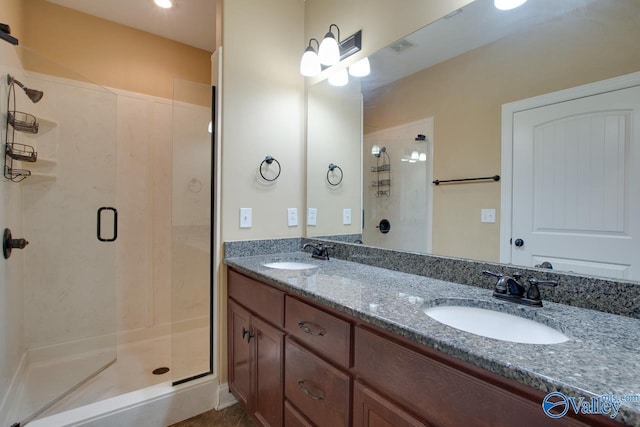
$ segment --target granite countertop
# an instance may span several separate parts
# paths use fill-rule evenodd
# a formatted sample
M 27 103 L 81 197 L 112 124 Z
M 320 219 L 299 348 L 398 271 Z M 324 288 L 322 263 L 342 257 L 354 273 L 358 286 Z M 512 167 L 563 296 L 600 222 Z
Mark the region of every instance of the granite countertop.
M 640 397 L 640 320 L 546 301 L 541 309 L 495 300 L 490 290 L 385 269 L 337 259 L 326 261 L 313 259 L 305 251 L 267 255 L 226 258 L 224 263 L 247 275 L 294 294 L 300 295 L 414 341 L 420 343 L 544 392 L 559 391 L 568 397 L 589 398 L 606 395 Z M 427 316 L 422 310 L 433 305 L 465 305 L 485 307 L 529 318 L 560 330 L 571 339 L 567 342 L 548 345 L 514 343 L 487 338 L 449 327 Z M 640 426 L 640 401 L 622 404 L 615 419 L 630 426 Z M 294 261 L 317 265 L 316 269 L 294 271 L 269 268 L 262 264 L 278 261 Z

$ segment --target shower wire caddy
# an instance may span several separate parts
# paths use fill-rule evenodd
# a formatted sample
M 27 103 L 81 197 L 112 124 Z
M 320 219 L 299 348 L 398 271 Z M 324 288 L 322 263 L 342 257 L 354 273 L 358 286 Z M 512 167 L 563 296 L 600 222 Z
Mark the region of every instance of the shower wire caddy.
M 5 149 L 3 174 L 5 178 L 13 182 L 20 182 L 31 175 L 31 170 L 14 167 L 14 161 L 18 161 L 32 163 L 37 161 L 37 153 L 34 147 L 29 145 L 15 142 L 15 131 L 31 134 L 37 134 L 39 129 L 39 125 L 38 121 L 34 115 L 16 110 L 15 101 L 15 89 L 12 83 L 8 92 L 7 105 L 7 114 L 5 130 Z M 11 102 L 13 94 L 13 106 Z M 12 105 L 13 109 L 9 109 Z
M 376 174 L 376 179 L 371 182 L 371 186 L 376 189 L 375 193 L 377 197 L 385 196 L 389 197 L 391 190 L 391 169 L 390 158 L 384 147 L 377 155 L 376 166 L 371 166 L 371 172 Z

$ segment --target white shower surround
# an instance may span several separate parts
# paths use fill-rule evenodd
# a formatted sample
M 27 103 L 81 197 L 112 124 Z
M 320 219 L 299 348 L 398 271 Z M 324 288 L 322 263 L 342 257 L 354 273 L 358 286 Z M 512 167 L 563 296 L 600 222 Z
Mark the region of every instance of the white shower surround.
M 171 326 L 171 192 L 172 132 L 173 107 L 189 111 L 184 117 L 195 117 L 194 127 L 204 120 L 204 131 L 210 119 L 210 109 L 202 107 L 120 90 L 113 90 L 117 95 L 117 116 L 118 160 L 117 177 L 118 191 L 115 206 L 120 207 L 119 232 L 115 278 L 118 284 L 117 304 L 118 308 L 117 341 L 123 343 L 160 336 L 175 331 L 210 323 L 208 298 L 190 298 L 187 306 L 176 306 L 182 322 Z M 69 311 L 56 313 L 56 305 L 46 304 L 57 297 L 46 273 L 58 267 L 50 265 L 30 273 L 28 290 L 25 295 L 25 347 L 29 349 L 19 366 L 18 373 L 24 372 L 25 359 L 68 353 L 70 348 L 96 348 L 93 343 L 107 341 L 115 344 L 116 338 L 109 326 L 101 329 L 105 333 L 98 339 L 86 336 L 82 325 L 92 321 L 88 314 L 69 324 Z M 138 413 L 142 402 L 170 402 L 174 399 L 172 391 L 181 396 L 205 387 L 218 386 L 216 377 L 209 377 L 173 389 L 167 383 L 164 389 L 155 385 L 145 392 L 129 393 L 137 403 L 126 403 L 138 409 L 109 409 L 104 413 Z M 73 152 L 60 150 L 60 145 L 54 147 L 63 132 L 55 129 L 35 144 L 42 145 L 37 149 L 52 161 L 47 172 L 62 180 L 77 180 L 74 185 L 84 185 L 84 180 L 65 175 L 66 162 L 73 164 Z M 27 73 L 48 96 L 68 97 L 70 90 L 83 92 L 84 97 L 92 88 L 83 83 L 51 76 Z M 94 298 L 104 288 L 95 272 L 96 264 L 87 259 L 79 268 L 93 287 L 83 292 L 85 298 Z M 113 136 L 114 129 L 101 128 L 98 135 L 88 135 L 65 126 L 64 141 L 69 144 L 75 138 L 86 138 L 75 144 L 92 144 L 99 138 L 107 139 Z M 51 111 L 35 111 L 37 115 L 62 124 L 74 117 L 73 105 Z M 36 210 L 25 210 L 25 222 L 33 225 L 34 231 L 25 226 L 25 232 L 36 233 L 39 226 L 55 227 L 54 223 L 36 220 Z M 92 104 L 95 108 L 93 119 L 98 122 L 104 114 L 110 114 L 108 103 L 98 95 Z M 215 403 L 205 402 L 195 394 L 187 398 L 199 411 L 187 413 L 191 416 L 213 407 Z M 67 344 L 54 344 L 56 324 L 72 330 Z M 47 195 L 47 182 L 27 187 L 35 202 Z M 91 162 L 77 162 L 81 175 L 100 170 Z M 95 211 L 81 218 L 86 225 L 95 228 Z M 64 203 L 58 203 L 59 214 L 70 215 Z M 113 281 L 113 271 L 104 271 L 103 279 Z M 97 161 L 102 153 L 94 150 L 89 157 Z M 113 163 L 113 157 L 104 159 L 106 164 Z M 73 413 L 80 414 L 87 412 L 80 408 Z M 211 194 L 209 187 L 201 193 Z M 111 403 L 122 401 L 117 398 L 112 398 Z M 217 391 L 204 396 L 217 396 Z M 72 260 L 66 260 L 65 265 L 71 265 Z M 48 215 L 54 222 L 56 215 Z M 79 127 L 87 125 L 82 120 Z

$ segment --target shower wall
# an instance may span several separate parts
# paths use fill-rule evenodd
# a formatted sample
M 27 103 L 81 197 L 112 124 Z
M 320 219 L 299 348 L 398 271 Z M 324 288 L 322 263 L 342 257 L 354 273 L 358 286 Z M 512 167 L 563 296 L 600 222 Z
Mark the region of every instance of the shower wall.
M 37 175 L 20 184 L 0 182 L 0 225 L 11 227 L 15 235 L 33 241 L 24 251 L 15 251 L 9 260 L 0 262 L 0 399 L 7 398 L 13 376 L 33 358 L 43 360 L 69 353 L 68 349 L 86 351 L 105 341 L 115 343 L 114 330 L 120 344 L 172 334 L 172 328 L 190 329 L 195 324 L 209 328 L 209 271 L 208 222 L 210 186 L 210 158 L 197 151 L 185 150 L 181 160 L 190 166 L 180 186 L 185 190 L 172 199 L 172 147 L 174 116 L 179 116 L 179 128 L 200 130 L 197 137 L 206 144 L 210 141 L 206 128 L 211 115 L 210 108 L 119 90 L 106 96 L 117 97 L 117 106 L 104 100 L 105 92 L 88 90 L 80 83 L 36 73 L 26 73 L 24 80 L 45 91 L 48 102 L 30 106 L 32 112 L 41 118 L 41 131 L 32 142 L 44 160 Z M 102 204 L 90 193 L 106 191 L 115 201 L 114 205 L 118 210 L 118 238 L 111 250 L 114 260 L 105 269 L 101 258 L 88 258 L 82 252 L 83 238 L 69 238 L 70 229 L 60 226 L 60 217 L 72 218 L 73 228 L 92 230 L 83 237 L 95 243 L 96 208 Z M 186 277 L 174 293 L 177 318 L 172 322 L 172 202 L 179 205 L 177 223 L 192 232 L 182 237 L 190 243 L 173 256 L 185 260 L 185 264 L 174 262 L 173 277 Z M 96 308 L 116 288 L 117 326 L 109 323 Z M 81 286 L 66 291 L 59 285 L 70 271 L 81 275 Z M 117 151 L 101 153 L 101 140 L 108 140 L 117 135 Z M 105 169 L 117 163 L 116 182 L 104 181 Z M 197 192 L 189 191 L 192 178 L 203 184 Z M 78 259 L 68 259 L 66 245 L 72 245 Z M 194 276 L 194 261 L 207 273 Z M 6 85 L 0 85 L 0 99 L 6 100 Z M 83 112 L 73 105 L 82 96 Z M 70 198 L 60 188 L 73 186 Z M 2 101 L 2 121 L 6 118 L 6 103 Z M 91 328 L 104 336 L 86 335 Z M 206 362 L 209 349 L 208 342 L 203 351 Z M 207 239 L 206 247 L 200 244 L 204 233 Z
M 121 343 L 168 334 L 183 321 L 187 330 L 194 321 L 208 327 L 209 305 L 209 272 L 210 156 L 202 151 L 209 149 L 207 127 L 211 114 L 211 108 L 118 90 L 118 194 L 117 206 L 120 214 L 119 235 L 117 243 L 118 327 Z M 181 250 L 176 250 L 176 245 L 183 245 Z M 179 150 L 172 144 L 180 144 Z
M 23 314 L 24 310 L 23 280 L 24 252 L 16 250 L 8 260 L 0 259 L 0 422 L 3 422 L 3 414 L 10 386 L 25 350 Z M 0 228 L 9 227 L 17 238 L 23 234 L 22 207 L 22 193 L 19 186 L 1 179 L 0 184 Z M 15 49 L 7 43 L 1 42 L 0 47 L 0 77 L 2 81 L 0 85 L 0 118 L 3 129 L 6 122 L 7 105 L 6 101 L 7 97 L 6 72 L 9 68 L 17 74 L 22 69 Z M 5 134 L 3 130 L 0 137 L 3 148 L 5 141 Z
M 431 253 L 432 177 L 432 170 L 434 122 L 433 117 L 386 129 L 364 135 L 363 163 L 364 207 L 365 213 L 364 217 L 363 240 L 365 244 L 386 248 Z M 378 159 L 371 154 L 372 145 L 386 147 L 390 160 L 390 195 L 377 195 L 378 188 L 371 185 L 372 181 L 378 180 L 378 175 L 370 170 L 377 165 Z M 387 219 L 391 224 L 390 232 L 382 234 L 377 227 L 382 219 Z M 410 160 L 413 151 L 426 154 L 426 161 Z M 424 134 L 427 141 L 415 142 L 416 134 Z M 379 179 L 387 179 L 389 175 L 382 174 Z

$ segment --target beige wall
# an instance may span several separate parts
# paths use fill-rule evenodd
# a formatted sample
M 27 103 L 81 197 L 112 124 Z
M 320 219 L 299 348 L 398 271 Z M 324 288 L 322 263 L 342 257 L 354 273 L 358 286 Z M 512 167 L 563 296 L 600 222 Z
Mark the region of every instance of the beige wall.
M 0 0 L 0 22 L 6 24 L 10 25 L 12 36 L 18 38 L 22 43 L 21 39 L 23 32 L 23 7 L 24 1 L 20 0 Z
M 43 0 L 23 0 L 25 19 L 21 44 L 43 53 L 50 59 L 100 85 L 171 99 L 173 95 L 173 78 L 177 77 L 196 82 L 211 84 L 211 53 L 141 31 L 69 9 Z M 43 69 L 36 64 L 37 71 L 58 75 L 63 74 L 61 69 Z
M 302 45 L 304 21 L 304 0 L 274 0 L 267 2 L 256 0 L 223 0 L 222 79 L 222 116 L 220 127 L 222 133 L 221 220 L 221 241 L 302 236 L 303 232 L 302 212 L 304 205 L 305 163 L 304 142 L 304 81 L 298 70 Z M 226 272 L 223 268 L 220 277 L 220 353 L 218 370 L 222 382 L 226 381 Z M 278 180 L 268 186 L 257 178 L 259 163 L 269 154 L 281 162 L 282 172 Z M 253 215 L 252 229 L 239 229 L 239 211 L 240 207 L 251 207 Z M 299 226 L 287 227 L 287 208 L 298 208 Z
M 499 174 L 501 165 L 501 104 L 640 70 L 640 52 L 637 48 L 640 30 L 633 17 L 618 16 L 590 17 L 588 11 L 581 11 L 587 15 L 569 20 L 555 22 L 513 38 L 504 39 L 413 75 L 380 90 L 374 98 L 365 100 L 365 132 L 377 130 L 434 115 L 434 179 L 446 179 Z M 494 261 L 499 261 L 499 228 L 500 184 L 492 183 L 441 186 L 434 189 L 433 253 Z M 481 208 L 496 208 L 498 216 L 495 224 L 480 223 Z

